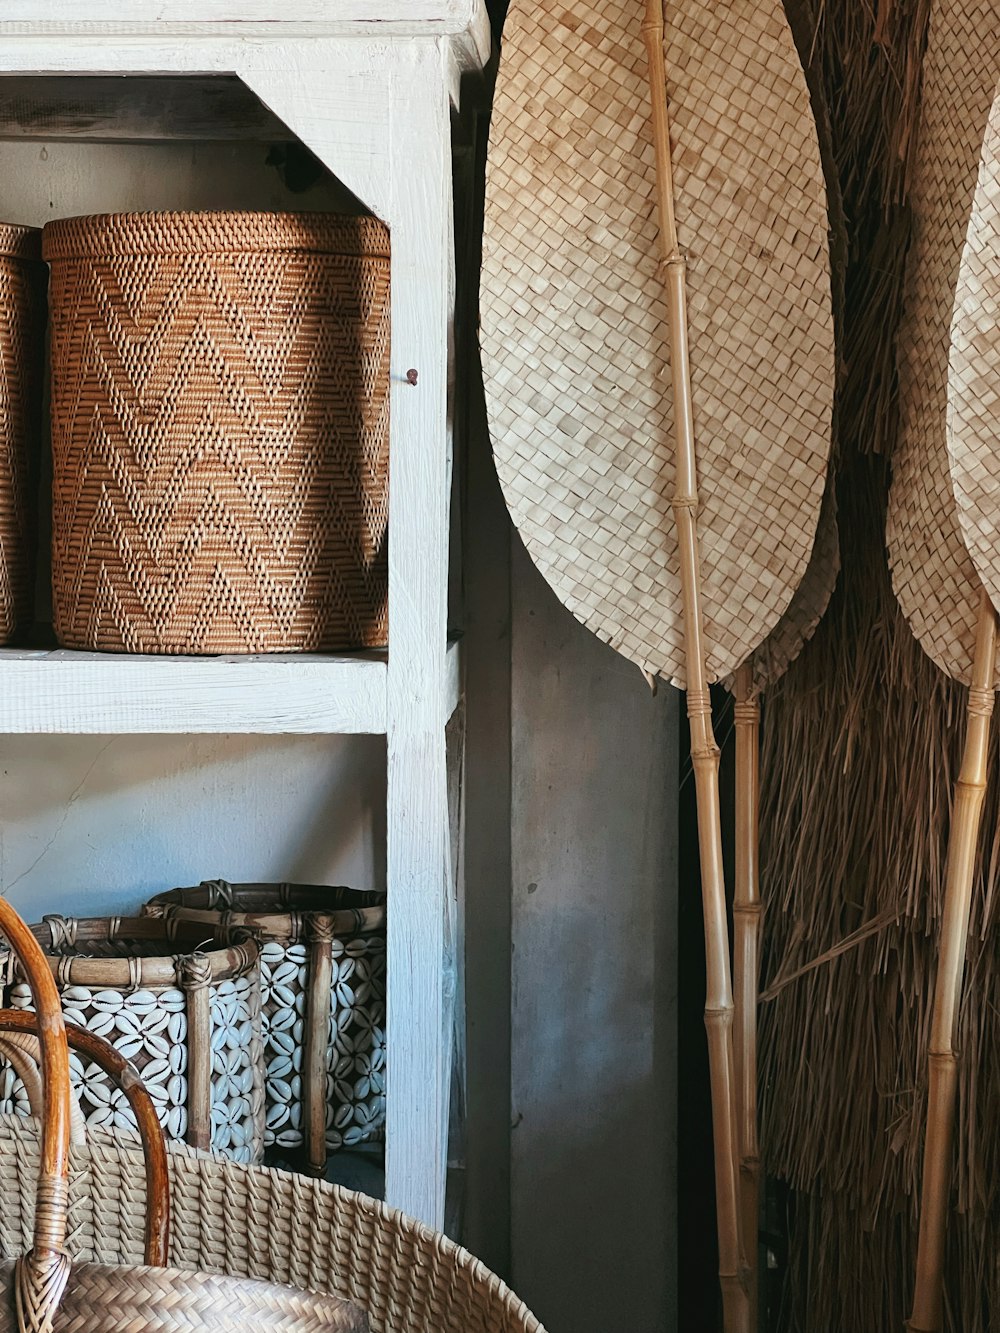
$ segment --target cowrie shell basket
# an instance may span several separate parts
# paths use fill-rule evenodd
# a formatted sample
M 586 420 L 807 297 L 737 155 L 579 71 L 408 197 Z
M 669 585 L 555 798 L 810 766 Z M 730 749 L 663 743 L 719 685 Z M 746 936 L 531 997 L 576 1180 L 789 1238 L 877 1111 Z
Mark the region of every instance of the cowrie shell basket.
M 166 1137 L 247 1163 L 263 1157 L 264 1103 L 258 944 L 248 936 L 235 943 L 201 924 L 134 918 L 78 919 L 50 915 L 31 929 L 48 957 L 59 990 L 66 1019 L 107 1039 L 138 1068 L 156 1107 Z M 70 1078 L 89 1127 L 111 1131 L 135 1129 L 135 1121 L 123 1095 L 96 1066 L 86 1064 L 72 1053 Z M 31 993 L 12 954 L 4 958 L 4 1004 L 11 1009 L 31 1009 Z M 27 1093 L 6 1063 L 0 1076 L 0 1113 L 29 1114 Z
M 283 884 L 236 884 L 215 880 L 157 895 L 142 912 L 188 923 L 201 921 L 227 938 L 234 929 L 250 928 L 261 938 L 261 1011 L 266 1103 L 265 1146 L 288 1149 L 307 1145 L 310 1170 L 322 1175 L 328 1152 L 382 1138 L 384 1133 L 386 1037 L 386 923 L 385 895 L 342 887 Z M 316 1060 L 310 1060 L 310 1031 L 314 1033 Z

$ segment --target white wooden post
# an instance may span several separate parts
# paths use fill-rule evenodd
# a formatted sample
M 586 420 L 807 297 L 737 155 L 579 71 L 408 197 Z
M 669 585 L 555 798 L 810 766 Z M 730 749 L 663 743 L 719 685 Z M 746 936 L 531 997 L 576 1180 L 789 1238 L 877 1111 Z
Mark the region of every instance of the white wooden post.
M 446 975 L 450 869 L 445 746 L 448 523 L 449 492 L 448 419 L 449 349 L 453 312 L 453 228 L 449 106 L 442 52 L 434 41 L 397 46 L 391 132 L 392 294 L 388 718 L 388 1044 L 386 1196 L 391 1202 L 440 1229 L 444 1220 L 451 1043 L 450 987 Z

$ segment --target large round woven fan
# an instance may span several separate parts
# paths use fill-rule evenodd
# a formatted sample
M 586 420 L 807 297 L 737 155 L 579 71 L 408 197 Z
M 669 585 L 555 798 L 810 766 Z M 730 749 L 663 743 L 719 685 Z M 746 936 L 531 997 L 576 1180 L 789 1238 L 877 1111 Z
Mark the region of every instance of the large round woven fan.
M 657 260 L 654 157 L 649 139 L 647 70 L 639 30 L 643 6 L 618 0 L 515 0 L 507 19 L 491 136 L 482 294 L 484 368 L 497 466 L 509 507 L 533 558 L 560 598 L 593 631 L 644 668 L 684 685 L 683 629 L 675 531 L 668 508 L 674 474 L 667 318 Z M 680 245 L 687 251 L 692 380 L 700 495 L 699 528 L 708 676 L 727 677 L 779 623 L 809 563 L 824 489 L 829 449 L 834 366 L 825 190 L 816 131 L 802 69 L 779 0 L 684 0 L 666 6 L 666 40 L 676 212 Z
M 963 252 L 973 210 L 980 161 L 994 98 L 998 63 L 992 54 L 1000 50 L 1000 10 L 992 0 L 940 0 L 933 9 L 924 69 L 920 134 L 911 193 L 913 230 L 899 343 L 901 432 L 894 454 L 886 539 L 895 594 L 917 640 L 936 664 L 953 678 L 969 684 L 974 653 L 980 586 L 997 554 L 975 534 L 992 506 L 980 492 L 973 515 L 968 430 L 956 465 L 964 499 L 964 525 L 977 560 L 967 550 L 950 472 L 947 428 L 952 319 L 957 316 L 960 339 L 968 340 L 969 330 L 956 306 Z M 969 58 L 972 51 L 987 53 L 983 59 Z

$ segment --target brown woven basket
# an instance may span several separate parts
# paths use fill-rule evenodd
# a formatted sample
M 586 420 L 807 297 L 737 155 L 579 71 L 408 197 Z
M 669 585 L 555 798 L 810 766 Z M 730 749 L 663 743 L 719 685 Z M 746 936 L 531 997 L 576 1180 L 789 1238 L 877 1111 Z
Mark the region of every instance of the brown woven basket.
M 385 1074 L 386 918 L 385 895 L 343 887 L 286 884 L 236 884 L 215 880 L 159 894 L 143 907 L 144 914 L 203 924 L 227 940 L 231 931 L 251 928 L 261 941 L 261 1017 L 266 1081 L 264 1146 L 286 1149 L 307 1145 L 308 1167 L 315 1175 L 325 1172 L 328 1152 L 383 1137 L 385 1115 Z
M 31 618 L 36 531 L 35 488 L 39 450 L 41 386 L 43 381 L 46 273 L 41 261 L 41 232 L 32 228 L 0 224 L 0 643 L 7 643 Z
M 195 654 L 357 649 L 386 643 L 389 365 L 389 245 L 387 229 L 377 219 L 318 214 L 166 213 L 97 216 L 62 220 L 45 226 L 42 249 L 51 266 L 54 623 L 57 638 L 66 647 L 115 651 Z
M 234 1160 L 259 1161 L 263 1153 L 264 1107 L 264 1067 L 261 1048 L 259 947 L 247 931 L 237 934 L 199 922 L 145 918 L 103 918 L 79 919 L 50 916 L 31 930 L 49 961 L 68 1021 L 108 1039 L 135 1063 L 154 1098 L 166 1135 L 201 1149 L 213 1148 Z M 74 1057 L 72 1064 L 73 1085 L 89 1124 L 111 1130 L 132 1128 L 134 1121 L 124 1099 L 116 1094 L 104 1072 Z M 4 956 L 5 1001 L 12 1010 L 31 1008 L 31 992 L 12 953 Z M 16 1082 L 0 1111 L 27 1111 L 26 1095 Z

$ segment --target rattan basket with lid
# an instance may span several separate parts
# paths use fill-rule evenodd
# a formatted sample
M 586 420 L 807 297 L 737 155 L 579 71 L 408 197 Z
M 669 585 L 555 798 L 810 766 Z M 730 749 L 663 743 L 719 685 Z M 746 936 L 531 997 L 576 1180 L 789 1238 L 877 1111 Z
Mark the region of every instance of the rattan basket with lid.
M 46 274 L 41 262 L 41 232 L 29 227 L 0 224 L 0 643 L 6 643 L 31 617 L 36 526 L 36 482 L 40 435 L 40 410 L 44 360 L 45 303 Z
M 387 229 L 376 218 L 232 212 L 105 215 L 61 220 L 45 227 L 42 246 L 52 271 L 53 602 L 56 636 L 67 647 L 133 652 L 226 653 L 349 649 L 380 646 L 386 641 L 389 368 L 389 246 Z

